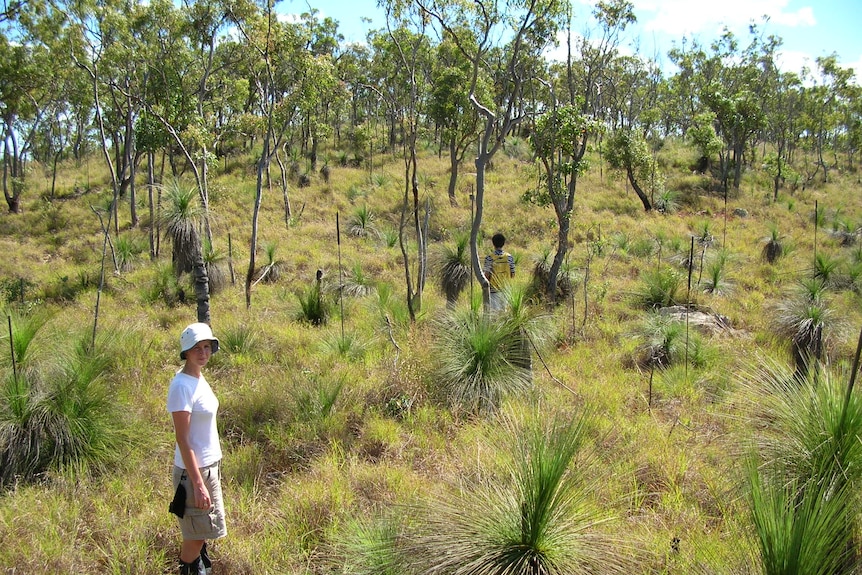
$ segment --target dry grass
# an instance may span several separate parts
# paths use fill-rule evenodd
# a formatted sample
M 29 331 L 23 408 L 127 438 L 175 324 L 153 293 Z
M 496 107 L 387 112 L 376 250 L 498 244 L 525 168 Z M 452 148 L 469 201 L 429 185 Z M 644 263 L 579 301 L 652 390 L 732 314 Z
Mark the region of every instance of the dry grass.
M 430 274 L 418 324 L 406 323 L 403 260 L 397 244 L 389 248 L 382 239 L 350 237 L 345 226 L 355 207 L 366 203 L 378 216 L 378 227 L 396 229 L 403 192 L 401 159 L 376 155 L 374 172 L 335 165 L 328 185 L 315 173 L 310 188 L 290 187 L 293 218 L 285 223 L 281 191 L 265 192 L 261 209 L 259 247 L 274 241 L 283 267 L 280 281 L 255 285 L 249 310 L 244 295 L 254 189 L 254 171 L 237 169 L 213 177 L 212 224 L 215 247 L 226 253 L 230 233 L 236 281 L 211 299 L 213 324 L 217 334 L 242 327 L 253 332 L 257 343 L 248 351 L 215 355 L 208 376 L 221 400 L 230 536 L 212 546 L 220 573 L 319 573 L 333 567 L 332 539 L 343 522 L 409 504 L 458 481 L 481 481 L 497 470 L 495 454 L 481 451 L 482 438 L 497 432 L 495 420 L 476 420 L 443 409 L 426 391 L 432 368 L 430 322 L 445 310 L 445 301 Z M 607 529 L 646 550 L 643 572 L 685 573 L 706 562 L 724 573 L 746 563 L 745 510 L 737 490 L 735 465 L 742 423 L 733 420 L 734 372 L 760 352 L 789 360 L 787 344 L 775 336 L 767 310 L 813 265 L 814 231 L 809 218 L 815 202 L 841 207 L 845 216 L 862 220 L 862 203 L 849 178 L 769 204 L 768 193 L 747 182 L 727 209 L 744 208 L 749 215 L 724 217 L 724 199 L 705 194 L 673 215 L 644 214 L 623 181 L 592 171 L 579 184 L 569 261 L 583 275 L 589 260 L 590 283 L 579 283 L 571 301 L 554 309 L 552 344 L 535 363 L 535 397 L 509 402 L 507 409 L 532 400 L 576 412 L 587 407 L 597 414 L 591 449 L 602 463 L 587 470 L 597 502 L 619 517 Z M 51 476 L 34 485 L 22 484 L 0 496 L 0 566 L 10 572 L 77 573 L 117 572 L 166 573 L 172 567 L 180 537 L 167 511 L 172 430 L 163 406 L 167 383 L 178 366 L 176 336 L 195 317 L 193 304 L 146 303 L 140 293 L 158 277 L 145 251 L 133 272 L 114 275 L 109 267 L 100 309 L 102 329 L 130 329 L 137 337 L 110 375 L 118 408 L 127 411 L 144 438 L 142 448 L 128 454 L 127 465 L 108 476 L 71 479 Z M 644 315 L 632 301 L 644 271 L 660 265 L 680 265 L 703 222 L 734 257 L 726 270 L 738 289 L 730 296 L 695 295 L 700 307 L 727 316 L 735 332 L 703 337 L 716 358 L 702 367 L 652 373 L 638 369 L 632 331 Z M 79 282 L 82 271 L 97 278 L 103 240 L 93 210 L 105 193 L 98 161 L 64 168 L 53 207 L 45 205 L 36 189 L 25 196 L 22 215 L 0 214 L 0 279 L 26 279 L 30 297 L 62 281 Z M 490 250 L 490 235 L 501 230 L 519 263 L 517 282 L 527 282 L 532 258 L 556 242 L 553 210 L 524 205 L 519 197 L 535 180 L 528 165 L 500 154 L 488 176 L 481 253 Z M 375 294 L 345 300 L 324 328 L 298 323 L 298 293 L 313 281 L 317 268 L 334 284 L 358 262 L 374 282 L 389 285 L 390 302 Z M 467 177 L 459 183 L 457 208 L 445 198 L 446 161 L 431 154 L 421 162 L 423 200 L 431 199 L 429 252 L 470 226 Z M 62 339 L 70 326 L 92 326 L 96 292 L 90 284 L 69 301 L 41 303 L 57 310 L 49 332 Z M 774 265 L 762 264 L 759 255 L 771 221 L 796 248 Z M 844 291 L 831 300 L 852 327 L 862 325 L 860 295 Z M 343 382 L 331 412 L 315 413 L 299 400 Z M 817 251 L 848 259 L 850 250 L 821 230 Z M 832 362 L 847 361 L 856 339 L 850 332 L 837 344 Z M 355 355 L 338 353 L 343 318 L 345 332 L 363 348 Z M 685 164 L 685 153 L 673 147 L 666 165 Z M 416 280 L 415 242 L 409 241 L 411 272 Z M 121 208 L 121 228 L 128 234 L 128 206 Z M 145 192 L 139 187 L 139 213 L 145 218 Z M 162 242 L 161 262 L 169 258 L 169 244 Z M 336 212 L 341 224 L 340 254 L 336 231 Z

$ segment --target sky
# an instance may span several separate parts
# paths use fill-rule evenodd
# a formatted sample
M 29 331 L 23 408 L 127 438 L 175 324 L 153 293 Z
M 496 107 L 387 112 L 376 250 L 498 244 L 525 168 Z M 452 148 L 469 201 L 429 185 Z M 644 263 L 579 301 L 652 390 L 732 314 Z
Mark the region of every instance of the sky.
M 862 84 L 862 1 L 853 0 L 631 0 L 638 21 L 634 28 L 627 28 L 623 35 L 621 50 L 628 53 L 638 52 L 649 58 L 656 58 L 665 71 L 671 66 L 666 54 L 675 43 L 680 44 L 683 39 L 696 39 L 706 48 L 727 27 L 736 35 L 742 48 L 749 43 L 748 25 L 753 21 L 768 35 L 774 35 L 783 39 L 779 62 L 781 70 L 800 73 L 804 65 L 814 71 L 816 57 L 837 54 L 839 66 L 855 70 L 857 84 Z M 364 42 L 368 30 L 384 27 L 383 10 L 377 7 L 377 0 L 284 0 L 276 6 L 279 13 L 298 14 L 313 8 L 319 10 L 319 17 L 331 17 L 339 23 L 338 29 L 348 42 Z M 588 28 L 592 2 L 573 0 L 577 4 L 572 25 L 573 32 L 583 32 Z M 763 24 L 763 16 L 769 16 L 769 21 Z

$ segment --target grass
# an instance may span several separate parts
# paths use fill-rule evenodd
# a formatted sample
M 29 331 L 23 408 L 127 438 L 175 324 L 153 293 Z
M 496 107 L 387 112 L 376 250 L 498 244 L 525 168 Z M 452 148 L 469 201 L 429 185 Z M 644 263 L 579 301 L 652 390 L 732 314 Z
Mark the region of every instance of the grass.
M 622 182 L 586 173 L 579 188 L 565 277 L 571 296 L 555 307 L 536 304 L 523 292 L 511 294 L 511 316 L 494 323 L 473 312 L 469 283 L 450 310 L 434 269 L 428 269 L 422 309 L 412 325 L 406 310 L 405 277 L 396 235 L 402 195 L 401 159 L 376 153 L 373 179 L 366 168 L 343 167 L 333 158 L 329 183 L 312 174 L 310 187 L 290 190 L 296 218 L 286 227 L 282 202 L 265 196 L 260 215 L 261 246 L 279 246 L 258 259 L 281 266 L 277 281 L 256 283 L 247 307 L 243 283 L 226 281 L 212 297 L 213 328 L 223 343 L 206 372 L 219 398 L 230 536 L 211 545 L 219 573 L 404 573 L 421 570 L 402 546 L 421 534 L 500 533 L 573 562 L 581 546 L 612 552 L 598 572 L 612 572 L 627 561 L 629 573 L 750 572 L 760 568 L 761 544 L 742 535 L 755 532 L 751 497 L 740 496 L 749 474 L 742 457 L 751 437 L 790 434 L 771 418 L 726 417 L 742 404 L 741 365 L 761 353 L 792 367 L 792 334 L 778 330 L 776 306 L 797 300 L 796 284 L 854 329 L 862 323 L 862 306 L 853 267 L 862 257 L 842 236 L 819 233 L 814 260 L 813 201 L 841 207 L 841 220 L 859 221 L 862 210 L 852 175 L 774 204 L 760 201 L 771 190 L 745 189 L 727 208 L 745 207 L 750 218 L 730 218 L 724 235 L 723 199 L 703 193 L 704 178 L 670 173 L 668 188 L 680 192 L 676 213 L 643 214 Z M 176 279 L 171 269 L 171 244 L 164 237 L 157 261 L 133 256 L 148 229 L 129 229 L 128 206 L 120 205 L 120 228 L 131 268 L 107 274 L 96 349 L 111 361 L 86 364 L 72 345 L 92 324 L 100 246 L 99 222 L 90 209 L 109 196 L 101 164 L 93 159 L 79 169 L 68 165 L 52 207 L 32 193 L 19 216 L 0 215 L 0 292 L 14 327 L 17 366 L 27 370 L 32 397 L 8 387 L 7 397 L 32 398 L 31 408 L 53 396 L 52 414 L 61 422 L 84 421 L 94 431 L 106 428 L 75 405 L 76 390 L 97 390 L 123 418 L 110 429 L 136 432 L 136 443 L 101 441 L 111 459 L 87 451 L 69 434 L 68 450 L 30 481 L 20 472 L 0 496 L 0 566 L 13 571 L 62 573 L 135 572 L 152 575 L 169 572 L 175 564 L 180 535 L 166 509 L 171 487 L 164 471 L 173 448 L 170 421 L 164 412 L 165 387 L 178 367 L 176 334 L 195 317 L 186 275 Z M 516 288 L 529 283 L 533 264 L 554 251 L 554 214 L 520 202 L 529 161 L 514 148 L 489 174 L 478 256 L 490 251 L 490 234 L 501 230 L 519 259 Z M 683 335 L 669 327 L 651 331 L 655 346 L 669 342 L 673 363 L 650 376 L 637 335 L 652 307 L 684 301 L 690 236 L 697 236 L 695 277 L 705 248 L 704 280 L 724 287 L 731 272 L 734 291 L 692 295 L 701 308 L 729 317 L 733 332 L 690 334 L 689 364 L 685 367 Z M 246 275 L 253 189 L 239 170 L 213 176 L 211 263 L 223 267 L 230 235 L 236 276 Z M 460 206 L 451 207 L 441 186 L 421 185 L 433 204 L 429 226 L 429 256 L 458 247 L 472 220 L 464 179 L 457 188 Z M 357 296 L 333 301 L 331 286 L 339 284 L 336 212 L 382 229 L 383 237 L 341 234 L 341 261 Z M 848 363 L 855 345 L 845 330 L 834 330 L 823 350 L 833 365 Z M 783 254 L 769 264 L 760 259 L 769 222 L 780 222 Z M 446 182 L 447 161 L 434 153 L 420 159 L 427 181 Z M 528 367 L 515 325 L 530 328 L 537 344 Z M 0 335 L 2 381 L 11 382 L 10 339 Z M 762 499 L 782 503 L 772 475 L 760 477 Z M 459 538 L 458 553 L 482 553 L 482 540 Z M 728 264 L 711 273 L 710 263 L 726 252 Z M 453 394 L 466 380 L 457 373 L 470 373 L 475 386 Z M 316 270 L 324 271 L 319 300 L 314 293 Z M 69 193 L 75 182 L 89 182 L 78 195 Z M 252 155 L 231 160 L 250 167 Z

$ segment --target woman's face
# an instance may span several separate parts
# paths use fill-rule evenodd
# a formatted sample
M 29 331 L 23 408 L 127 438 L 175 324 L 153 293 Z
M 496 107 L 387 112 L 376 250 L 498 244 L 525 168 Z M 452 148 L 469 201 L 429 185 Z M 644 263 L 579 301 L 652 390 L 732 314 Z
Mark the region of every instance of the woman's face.
M 206 365 L 212 354 L 212 342 L 208 340 L 204 340 L 199 342 L 193 347 L 186 351 L 186 362 L 196 366 L 200 368 Z

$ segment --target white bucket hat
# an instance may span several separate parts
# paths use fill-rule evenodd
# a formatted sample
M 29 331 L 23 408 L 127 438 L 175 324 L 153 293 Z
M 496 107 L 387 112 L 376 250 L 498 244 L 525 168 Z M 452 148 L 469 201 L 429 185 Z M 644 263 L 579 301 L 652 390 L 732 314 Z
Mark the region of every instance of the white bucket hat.
M 218 352 L 219 346 L 219 340 L 213 334 L 210 326 L 205 323 L 193 323 L 184 329 L 180 337 L 180 359 L 186 359 L 186 352 L 201 341 L 208 340 L 212 342 L 212 353 Z

